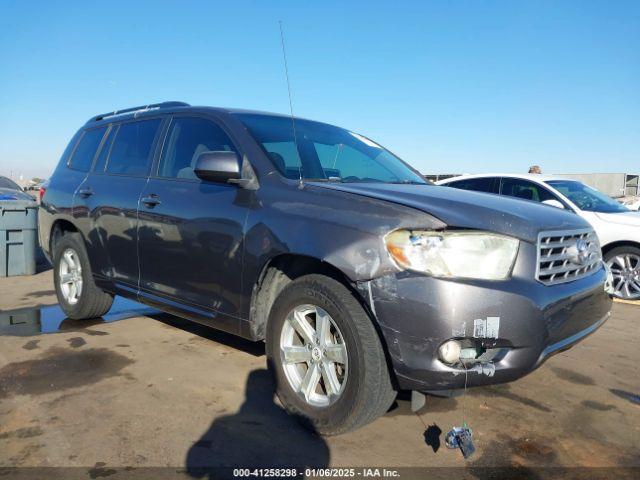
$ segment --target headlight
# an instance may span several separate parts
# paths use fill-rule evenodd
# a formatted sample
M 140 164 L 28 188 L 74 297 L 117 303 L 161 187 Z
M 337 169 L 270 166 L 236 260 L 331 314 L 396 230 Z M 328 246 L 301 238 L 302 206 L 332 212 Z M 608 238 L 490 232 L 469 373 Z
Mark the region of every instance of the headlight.
M 386 247 L 391 256 L 400 267 L 440 277 L 453 277 L 495 280 L 505 279 L 509 276 L 517 254 L 519 242 L 516 238 L 478 231 L 443 232 L 411 230 L 396 230 L 385 237 Z

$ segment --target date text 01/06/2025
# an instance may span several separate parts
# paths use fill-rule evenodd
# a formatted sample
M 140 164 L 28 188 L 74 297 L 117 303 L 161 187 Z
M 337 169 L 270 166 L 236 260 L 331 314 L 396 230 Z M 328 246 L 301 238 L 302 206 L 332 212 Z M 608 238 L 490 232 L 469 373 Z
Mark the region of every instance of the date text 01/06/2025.
M 233 469 L 233 477 L 258 477 L 263 478 L 267 477 L 278 478 L 294 478 L 300 476 L 307 478 L 352 478 L 356 477 L 375 478 L 380 478 L 384 477 L 388 478 L 399 477 L 400 475 L 398 471 L 394 469 L 378 468 L 308 468 L 304 470 L 300 470 L 293 468 L 271 468 L 243 469 Z

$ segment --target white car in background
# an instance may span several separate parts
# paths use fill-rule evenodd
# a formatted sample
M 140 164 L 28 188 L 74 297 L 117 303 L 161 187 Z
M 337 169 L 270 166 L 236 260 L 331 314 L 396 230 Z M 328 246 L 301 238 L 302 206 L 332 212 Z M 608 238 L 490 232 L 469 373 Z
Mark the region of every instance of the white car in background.
M 631 299 L 640 299 L 640 213 L 631 211 L 625 206 L 597 190 L 573 179 L 537 174 L 481 174 L 459 176 L 436 182 L 436 184 L 469 190 L 505 195 L 538 202 L 572 211 L 584 218 L 592 225 L 598 236 L 602 250 L 604 260 L 612 271 L 614 295 L 620 298 Z
M 620 200 L 620 204 L 621 203 L 628 208 L 633 211 L 640 211 L 640 197 L 636 196 L 637 197 L 624 198 L 626 199 Z

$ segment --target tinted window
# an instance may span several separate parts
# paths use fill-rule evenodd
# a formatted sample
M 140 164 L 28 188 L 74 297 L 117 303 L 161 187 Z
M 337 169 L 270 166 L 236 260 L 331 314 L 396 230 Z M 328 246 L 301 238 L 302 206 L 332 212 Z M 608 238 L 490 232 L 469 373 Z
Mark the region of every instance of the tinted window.
M 143 176 L 147 174 L 151 160 L 153 142 L 157 131 L 161 121 L 160 119 L 151 119 L 121 124 L 116 132 L 109 156 L 106 171 L 109 173 L 139 176 Z
M 469 179 L 461 180 L 448 183 L 446 184 L 449 186 L 461 189 L 483 192 L 492 193 L 498 193 L 499 187 L 499 183 L 497 178 L 473 178 Z
M 299 178 L 301 174 L 301 163 L 299 155 L 294 142 L 290 141 L 285 141 L 281 142 L 267 142 L 263 143 L 263 146 L 275 167 L 288 178 Z
M 70 157 L 77 144 L 79 139 L 82 135 L 83 132 L 80 129 L 73 137 L 68 144 L 63 153 L 60 160 L 60 164 L 65 164 L 63 165 L 68 166 Z
M 209 120 L 198 118 L 175 118 L 172 123 L 164 145 L 162 157 L 159 168 L 158 175 L 164 177 L 197 179 L 194 171 L 197 159 L 203 152 L 212 151 L 236 151 L 226 133 L 217 125 Z
M 532 182 L 526 180 L 514 178 L 503 178 L 502 181 L 501 194 L 518 198 L 540 202 L 547 200 L 558 200 L 557 198 L 544 188 Z
M 86 131 L 82 137 L 70 161 L 71 168 L 82 171 L 89 171 L 93 162 L 94 157 L 106 130 L 106 127 L 104 127 Z
M 374 142 L 360 135 L 338 127 L 322 123 L 299 119 L 295 119 L 295 132 L 291 118 L 277 116 L 254 114 L 236 114 L 271 159 L 275 167 L 288 178 L 296 179 L 301 178 L 342 182 L 371 182 L 428 184 L 425 180 L 398 158 Z

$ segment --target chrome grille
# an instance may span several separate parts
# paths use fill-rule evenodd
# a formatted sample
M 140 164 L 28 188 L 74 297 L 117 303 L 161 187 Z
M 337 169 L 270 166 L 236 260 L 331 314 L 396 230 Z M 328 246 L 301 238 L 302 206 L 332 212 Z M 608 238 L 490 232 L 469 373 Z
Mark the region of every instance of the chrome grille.
M 536 279 L 546 285 L 553 285 L 579 279 L 587 276 L 598 270 L 602 262 L 600 246 L 595 232 L 589 228 L 582 230 L 556 231 L 541 232 L 538 237 L 538 251 Z

